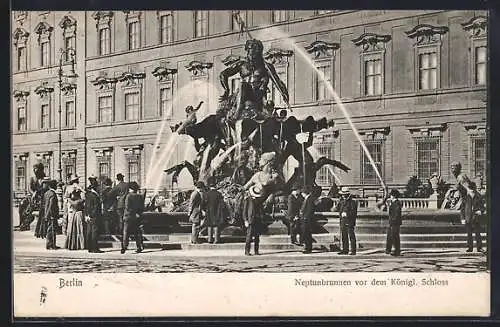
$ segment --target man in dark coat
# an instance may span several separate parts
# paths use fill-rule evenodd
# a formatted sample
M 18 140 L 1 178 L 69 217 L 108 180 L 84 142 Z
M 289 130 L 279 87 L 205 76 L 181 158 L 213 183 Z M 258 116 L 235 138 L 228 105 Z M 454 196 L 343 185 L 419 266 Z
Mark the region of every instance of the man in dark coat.
M 252 239 L 254 240 L 254 251 L 255 255 L 259 255 L 260 232 L 263 216 L 263 201 L 265 200 L 264 191 L 260 185 L 256 184 L 250 188 L 244 200 L 243 211 L 243 218 L 246 229 L 245 252 L 245 256 L 250 256 L 250 250 Z
M 459 192 L 461 197 L 462 201 L 460 208 L 460 217 L 462 221 L 465 225 L 467 234 L 467 252 L 473 252 L 473 242 L 472 235 L 473 231 L 477 230 L 474 220 L 473 204 L 476 194 L 471 186 L 471 182 L 467 175 L 461 172 L 462 167 L 460 162 L 453 162 L 451 165 L 451 170 L 453 175 L 456 179 L 455 189 Z M 478 252 L 483 251 L 479 244 L 477 244 L 478 248 Z
M 198 181 L 195 186 L 195 190 L 191 193 L 189 205 L 189 220 L 192 224 L 191 241 L 192 244 L 196 244 L 200 243 L 199 238 L 200 226 L 202 218 L 202 209 L 204 205 L 204 197 L 205 185 L 202 181 Z
M 321 194 L 321 187 L 317 186 L 313 186 L 312 189 L 305 187 L 302 191 L 302 195 L 304 198 L 300 211 L 300 221 L 302 229 L 301 241 L 305 244 L 304 254 L 308 254 L 312 252 L 312 229 L 314 221 L 315 207 L 315 202 Z
M 357 214 L 357 203 L 352 197 L 347 187 L 342 187 L 339 193 L 342 196 L 336 208 L 336 211 L 339 212 L 340 220 L 341 233 L 342 245 L 342 250 L 338 253 L 342 255 L 348 254 L 353 255 L 357 254 L 356 253 L 356 242 L 355 229 Z M 351 246 L 351 251 L 349 254 L 349 242 Z
M 112 180 L 107 177 L 103 184 L 103 188 L 101 193 L 102 203 L 103 225 L 103 234 L 108 235 L 114 232 L 118 233 L 119 231 L 118 226 L 115 226 L 116 216 L 115 207 L 116 197 L 113 197 L 110 193 L 112 189 Z
M 130 190 L 125 199 L 123 222 L 123 233 L 121 253 L 124 254 L 127 249 L 129 242 L 129 237 L 132 232 L 135 235 L 136 245 L 137 246 L 136 253 L 139 253 L 143 251 L 142 232 L 140 226 L 141 216 L 144 210 L 144 198 L 138 192 L 139 186 L 135 181 L 128 183 Z
M 56 246 L 56 235 L 57 221 L 59 217 L 59 209 L 57 197 L 55 190 L 57 187 L 57 180 L 50 180 L 46 182 L 48 189 L 43 196 L 43 206 L 44 204 L 43 217 L 41 215 L 39 219 L 43 219 L 47 223 L 46 245 L 47 250 L 54 250 L 60 248 Z
M 97 183 L 91 183 L 87 190 L 85 197 L 85 220 L 87 225 L 86 228 L 85 243 L 89 253 L 102 253 L 98 246 L 98 235 L 99 237 L 98 228 L 99 221 L 102 217 L 101 206 L 101 201 L 98 193 L 96 189 Z
M 122 233 L 123 229 L 123 222 L 125 203 L 125 198 L 129 191 L 129 187 L 127 183 L 124 182 L 124 175 L 118 173 L 116 177 L 118 182 L 115 186 L 110 192 L 110 196 L 112 196 L 116 198 L 117 225 L 119 226 L 119 232 Z
M 206 200 L 205 204 L 206 210 L 206 221 L 208 236 L 208 242 L 218 244 L 216 243 L 220 243 L 220 227 L 224 221 L 223 216 L 224 200 L 222 195 L 219 191 L 215 189 L 215 181 L 212 179 L 210 182 L 210 188 L 206 194 L 205 198 Z
M 291 237 L 291 243 L 299 245 L 297 241 L 297 234 L 300 234 L 300 225 L 299 221 L 300 211 L 301 206 L 304 199 L 297 188 L 294 188 L 291 193 L 288 197 L 287 212 L 286 216 L 288 233 Z
M 402 205 L 399 199 L 400 195 L 399 191 L 396 189 L 392 189 L 389 195 L 391 198 L 387 199 L 387 195 L 381 202 L 377 204 L 377 207 L 382 208 L 385 210 L 388 210 L 389 218 L 389 226 L 387 232 L 386 250 L 385 253 L 390 254 L 394 256 L 400 256 L 401 251 L 400 240 L 400 227 L 402 223 Z M 394 247 L 394 252 L 391 252 L 393 245 Z

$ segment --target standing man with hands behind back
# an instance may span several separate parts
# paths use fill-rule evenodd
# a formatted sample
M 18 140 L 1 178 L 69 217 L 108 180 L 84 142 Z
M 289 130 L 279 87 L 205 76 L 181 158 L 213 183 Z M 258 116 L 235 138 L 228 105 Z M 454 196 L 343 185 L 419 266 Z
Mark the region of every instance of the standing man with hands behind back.
M 123 220 L 125 205 L 125 198 L 129 191 L 129 185 L 124 182 L 124 175 L 119 173 L 115 176 L 118 182 L 112 190 L 110 191 L 109 196 L 116 197 L 117 203 L 116 207 L 117 217 L 120 235 L 123 233 Z
M 356 201 L 352 197 L 348 187 L 342 187 L 339 193 L 342 196 L 336 208 L 336 211 L 339 212 L 341 229 L 342 249 L 338 254 L 343 255 L 349 254 L 354 255 L 356 254 L 356 242 L 355 229 L 357 214 L 357 205 Z M 349 241 L 351 246 L 351 252 L 349 253 Z

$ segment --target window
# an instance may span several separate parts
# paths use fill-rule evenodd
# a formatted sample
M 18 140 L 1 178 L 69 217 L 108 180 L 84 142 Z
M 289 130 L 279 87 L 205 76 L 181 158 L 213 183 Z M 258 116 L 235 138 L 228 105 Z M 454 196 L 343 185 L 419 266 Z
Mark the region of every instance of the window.
M 165 14 L 167 15 L 162 15 L 160 18 L 160 32 L 161 38 L 160 42 L 163 44 L 165 43 L 169 43 L 173 42 L 173 15 L 171 14 Z
M 139 162 L 137 161 L 129 161 L 128 164 L 128 181 L 130 182 L 135 181 L 139 183 Z
M 65 47 L 66 51 L 65 56 L 65 59 L 68 63 L 72 59 L 70 51 L 68 51 L 66 50 L 71 49 L 76 50 L 75 45 L 76 47 L 76 37 L 73 35 L 65 37 Z
M 65 104 L 65 126 L 68 127 L 74 127 L 75 125 L 75 105 L 74 101 L 67 101 Z
M 481 174 L 485 177 L 487 175 L 486 166 L 486 138 L 480 137 L 482 138 L 472 138 L 472 149 L 474 176 Z
M 375 60 L 371 60 L 365 61 L 365 95 L 382 95 L 382 63 L 380 59 Z
M 125 94 L 125 120 L 138 120 L 139 118 L 140 110 L 139 95 L 138 91 L 133 93 L 129 93 Z
M 18 108 L 18 118 L 17 116 L 18 122 L 17 127 L 18 131 L 26 131 L 27 127 L 26 112 L 26 108 L 23 106 L 19 107 Z
M 172 92 L 172 89 L 169 85 L 169 87 L 164 87 L 160 89 L 160 107 L 159 114 L 160 112 L 160 117 L 171 117 L 173 114 Z
M 139 25 L 139 21 L 136 21 L 128 23 L 128 27 L 129 45 L 129 50 L 131 50 L 139 48 L 140 37 L 139 32 L 140 34 Z
M 439 138 L 428 138 L 416 139 L 416 155 L 417 175 L 419 179 L 424 180 L 430 178 L 431 174 L 436 172 L 439 173 L 440 164 L 439 159 Z
M 317 65 L 318 70 L 323 74 L 315 73 L 315 99 L 318 101 L 322 101 L 330 98 L 330 93 L 328 87 L 328 83 L 331 83 L 331 67 L 330 63 L 322 63 L 321 65 Z M 320 76 L 323 75 L 324 79 Z
M 316 183 L 320 186 L 324 187 L 328 187 L 332 185 L 334 181 L 334 175 L 332 174 L 333 168 L 329 165 L 325 165 L 317 172 L 316 177 Z M 319 156 L 323 156 L 333 160 L 333 149 L 334 145 L 333 142 L 321 142 L 323 143 L 318 143 L 313 146 L 319 154 Z
M 26 162 L 24 161 L 18 161 L 16 164 L 16 184 L 15 186 L 17 191 L 22 191 L 26 190 Z
M 41 119 L 40 124 L 41 122 L 40 128 L 43 129 L 50 128 L 50 122 L 49 109 L 49 105 L 47 104 L 42 104 L 41 107 Z
M 51 155 L 49 154 L 44 154 L 41 159 L 38 160 L 38 162 L 41 162 L 44 166 L 44 172 L 46 176 L 51 176 Z
M 288 19 L 287 16 L 287 11 L 285 10 L 273 10 L 272 13 L 273 22 L 276 23 L 285 21 Z
M 63 165 L 64 169 L 63 167 L 64 176 L 68 176 L 71 174 L 72 176 L 76 175 L 76 151 L 71 151 L 63 154 L 63 159 L 62 157 Z
M 374 184 L 378 183 L 378 179 L 377 174 L 368 157 L 362 147 L 361 150 L 361 184 Z M 382 151 L 383 147 L 381 141 L 365 141 L 366 148 L 367 148 L 372 158 L 379 173 L 381 174 L 383 173 L 382 164 L 383 160 Z
M 422 90 L 437 89 L 437 77 L 438 79 L 437 70 L 437 52 L 432 52 L 430 53 L 423 53 L 418 55 L 419 61 L 419 89 Z
M 194 16 L 195 14 L 195 37 L 202 37 L 208 35 L 208 11 L 195 11 Z
M 42 42 L 40 45 L 40 65 L 43 67 L 45 67 L 49 65 L 49 42 Z
M 104 162 L 99 162 L 99 170 L 98 168 L 99 174 L 99 179 L 101 180 L 105 180 L 106 178 L 110 178 L 110 169 L 111 163 L 107 161 L 102 161 Z
M 27 60 L 26 59 L 26 47 L 18 47 L 17 50 L 17 70 L 19 71 L 23 71 L 27 69 L 26 64 Z
M 487 58 L 487 51 L 486 46 L 479 46 L 475 48 L 475 84 L 478 85 L 485 85 L 486 83 L 486 72 L 487 66 L 486 62 Z
M 105 55 L 110 53 L 110 28 L 108 27 L 104 27 L 99 29 L 99 41 L 100 39 L 99 48 L 99 54 L 101 55 Z
M 113 97 L 111 96 L 100 96 L 98 100 L 98 110 L 99 122 L 111 122 L 113 119 L 113 104 L 112 106 Z

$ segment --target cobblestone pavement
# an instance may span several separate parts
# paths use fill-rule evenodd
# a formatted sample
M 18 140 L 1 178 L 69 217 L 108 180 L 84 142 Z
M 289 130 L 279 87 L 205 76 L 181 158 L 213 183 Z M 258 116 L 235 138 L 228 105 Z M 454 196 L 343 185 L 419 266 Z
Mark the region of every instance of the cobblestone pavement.
M 35 239 L 30 232 L 24 233 L 14 234 L 14 273 L 46 272 L 51 273 L 81 273 L 85 272 L 120 273 L 155 272 L 159 273 L 176 272 L 397 272 L 488 272 L 486 255 L 479 253 L 465 253 L 464 249 L 405 249 L 401 257 L 392 257 L 384 254 L 382 249 L 373 249 L 360 252 L 355 256 L 341 256 L 331 252 L 317 252 L 310 255 L 305 255 L 297 251 L 268 251 L 259 256 L 244 257 L 242 251 L 204 250 L 164 250 L 148 249 L 139 255 L 131 251 L 123 255 L 116 249 L 104 249 L 105 253 L 95 254 L 84 251 L 71 251 L 64 249 L 49 251 L 44 249 L 44 241 Z
M 333 259 L 326 258 L 320 259 L 316 257 L 309 259 L 289 259 L 269 258 L 269 260 L 252 260 L 218 257 L 214 258 L 200 257 L 194 258 L 170 257 L 166 260 L 157 260 L 131 259 L 127 258 L 121 259 L 99 258 L 92 259 L 76 258 L 67 258 L 32 256 L 15 256 L 14 265 L 14 273 L 46 272 L 51 273 L 70 273 L 97 272 L 132 273 L 145 272 L 149 273 L 198 272 L 398 272 L 472 272 L 487 271 L 487 267 L 485 257 L 475 256 L 440 257 L 418 258 L 385 258 L 375 259 L 359 258 Z

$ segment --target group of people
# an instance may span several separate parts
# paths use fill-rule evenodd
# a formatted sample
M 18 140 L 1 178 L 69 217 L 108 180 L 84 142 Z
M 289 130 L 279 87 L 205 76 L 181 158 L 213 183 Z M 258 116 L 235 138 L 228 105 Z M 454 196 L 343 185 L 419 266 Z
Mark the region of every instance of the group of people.
M 60 219 L 60 209 L 56 191 L 58 185 L 56 180 L 44 177 L 34 186 L 34 196 L 41 197 L 39 217 L 35 230 L 35 236 L 39 238 L 46 238 L 46 249 L 53 250 L 61 248 L 56 245 L 56 235 L 59 229 L 66 236 L 64 247 L 69 250 L 81 250 L 86 249 L 92 253 L 102 253 L 98 245 L 98 237 L 102 234 L 118 233 L 122 234 L 121 253 L 125 253 L 128 247 L 130 235 L 134 234 L 137 247 L 136 252 L 140 254 L 143 250 L 141 215 L 144 210 L 144 197 L 138 193 L 139 189 L 138 183 L 134 181 L 128 183 L 124 182 L 124 176 L 119 172 L 116 185 L 113 187 L 111 179 L 107 178 L 101 187 L 96 177 L 92 176 L 88 178 L 89 184 L 84 190 L 80 185 L 80 176 L 68 176 L 67 182 L 63 187 L 63 198 L 62 205 L 63 215 Z

